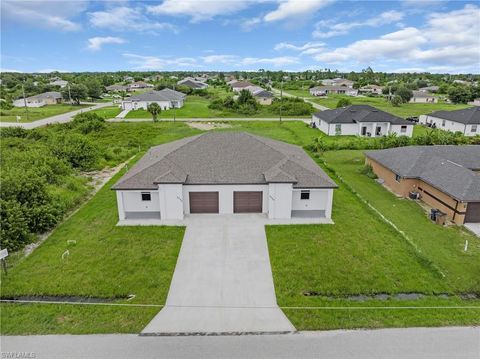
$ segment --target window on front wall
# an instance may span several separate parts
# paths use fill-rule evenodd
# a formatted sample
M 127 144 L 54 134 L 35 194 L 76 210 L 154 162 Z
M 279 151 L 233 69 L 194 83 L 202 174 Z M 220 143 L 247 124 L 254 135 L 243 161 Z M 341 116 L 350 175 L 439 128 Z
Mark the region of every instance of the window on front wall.
M 442 127 L 445 127 L 446 123 L 446 120 L 442 120 Z
M 471 132 L 477 132 L 477 125 L 472 125 L 471 128 Z
M 341 133 L 341 124 L 336 124 L 335 127 L 335 133 L 336 135 L 340 135 Z
M 406 125 L 402 125 L 401 128 L 401 133 L 406 133 L 407 131 L 407 126 Z
M 303 200 L 309 200 L 310 198 L 310 191 L 308 190 L 302 190 L 300 195 L 300 199 Z
M 143 192 L 142 191 L 141 196 L 142 201 L 151 201 L 151 193 L 149 192 Z
M 399 182 L 401 181 L 401 176 L 399 175 L 395 175 L 395 179 L 398 183 Z

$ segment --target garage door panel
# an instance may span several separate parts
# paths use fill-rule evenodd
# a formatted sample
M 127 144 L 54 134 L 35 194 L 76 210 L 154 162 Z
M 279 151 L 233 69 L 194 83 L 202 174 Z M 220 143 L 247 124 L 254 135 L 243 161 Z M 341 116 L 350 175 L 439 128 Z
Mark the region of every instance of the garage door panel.
M 189 192 L 190 209 L 190 213 L 219 213 L 219 196 L 218 192 Z
M 263 191 L 234 191 L 234 213 L 262 213 Z
M 480 203 L 478 202 L 469 202 L 467 206 L 467 210 L 464 223 L 480 223 Z

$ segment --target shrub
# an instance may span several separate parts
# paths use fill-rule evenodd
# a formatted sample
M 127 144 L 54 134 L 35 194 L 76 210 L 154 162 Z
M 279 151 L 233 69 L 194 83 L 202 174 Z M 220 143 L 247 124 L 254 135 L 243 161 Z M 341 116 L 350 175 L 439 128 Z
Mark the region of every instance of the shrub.
M 73 134 L 63 134 L 55 136 L 50 140 L 50 144 L 53 154 L 71 164 L 72 167 L 84 170 L 94 169 L 100 157 L 100 153 L 99 151 L 93 142 L 83 135 L 75 133 Z
M 96 113 L 87 112 L 76 115 L 71 123 L 71 126 L 79 131 L 84 134 L 87 134 L 91 132 L 98 132 L 105 128 L 105 120 Z
M 349 99 L 345 98 L 341 98 L 337 103 L 336 108 L 346 107 L 352 104 L 352 103 Z
M 365 165 L 360 171 L 361 174 L 365 175 L 370 178 L 372 179 L 376 179 L 377 177 L 377 176 L 374 172 L 371 165 Z
M 21 207 L 19 203 L 13 200 L 6 201 L 2 198 L 0 201 L 0 247 L 5 248 L 11 251 L 15 251 L 22 248 L 31 241 L 32 237 L 29 231 L 28 224 Z
M 29 132 L 25 129 L 20 127 L 6 127 L 0 129 L 0 138 L 4 138 L 13 137 L 23 138 L 27 137 L 28 133 Z

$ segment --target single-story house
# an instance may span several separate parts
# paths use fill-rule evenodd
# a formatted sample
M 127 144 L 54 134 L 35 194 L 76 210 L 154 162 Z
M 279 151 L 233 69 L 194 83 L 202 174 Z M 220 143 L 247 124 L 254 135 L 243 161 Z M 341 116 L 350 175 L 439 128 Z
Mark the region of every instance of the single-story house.
M 480 107 L 472 107 L 463 109 L 451 111 L 436 111 L 426 115 L 421 115 L 419 118 L 419 123 L 454 132 L 461 132 L 466 136 L 474 136 L 480 134 Z
M 421 199 L 430 206 L 444 212 L 450 220 L 457 224 L 480 222 L 480 146 L 473 145 L 465 146 L 411 146 L 366 152 L 366 163 L 371 166 L 375 174 L 384 181 L 385 185 L 400 196 L 409 197 L 410 193 L 419 194 Z
M 342 86 L 350 88 L 353 88 L 354 82 L 354 81 L 349 80 L 341 78 L 337 78 L 333 79 L 328 79 L 322 80 L 322 84 L 326 86 Z
M 208 88 L 208 84 L 204 83 L 205 82 L 198 81 L 192 78 L 186 78 L 177 82 L 178 85 L 180 85 L 188 87 L 194 89 L 203 89 Z
M 312 115 L 312 123 L 320 130 L 328 135 L 354 135 L 370 137 L 378 137 L 394 133 L 400 136 L 405 136 L 412 137 L 414 124 L 406 120 L 368 105 L 351 105 L 346 107 L 318 112 Z
M 476 98 L 472 101 L 467 103 L 470 105 L 475 106 L 480 106 L 480 98 Z
M 183 107 L 186 95 L 181 92 L 175 91 L 167 88 L 159 91 L 150 91 L 140 94 L 132 96 L 129 98 L 122 101 L 121 106 L 123 110 L 129 110 L 146 109 L 149 104 L 154 102 L 158 104 L 164 110 L 175 108 L 179 108 Z
M 413 92 L 413 96 L 410 100 L 409 102 L 412 103 L 436 103 L 438 102 L 438 98 L 426 92 L 422 91 L 411 91 Z
M 120 85 L 111 85 L 106 87 L 107 92 L 119 92 L 126 91 L 128 90 L 128 86 Z
M 13 101 L 13 105 L 16 107 L 24 107 L 26 102 L 26 107 L 41 107 L 47 105 L 53 105 L 62 103 L 62 95 L 58 92 L 53 91 L 51 92 L 47 92 L 29 97 L 25 98 L 25 101 L 23 98 Z
M 269 91 L 262 89 L 261 89 L 252 93 L 252 94 L 258 103 L 262 105 L 271 105 L 274 97 L 273 93 Z
M 251 86 L 255 86 L 255 85 L 249 82 L 245 81 L 236 81 L 230 85 L 233 91 L 238 92 L 239 92 L 244 89 Z
M 298 146 L 242 132 L 210 132 L 153 147 L 111 188 L 116 191 L 119 219 L 183 219 L 185 214 L 197 214 L 212 213 L 221 214 L 254 213 L 264 214 L 273 219 L 288 219 L 293 217 L 314 218 L 331 218 L 333 195 L 333 191 L 337 186 L 319 166 Z
M 69 82 L 61 79 L 56 79 L 58 80 L 51 81 L 49 84 L 49 85 L 54 86 L 60 86 L 58 87 L 63 88 L 67 86 Z
M 146 83 L 142 81 L 139 81 L 131 83 L 128 86 L 128 91 L 134 91 L 138 89 L 151 88 L 155 87 L 154 86 L 153 84 Z
M 342 94 L 350 96 L 357 96 L 358 94 L 358 90 L 344 86 L 317 86 L 319 87 L 314 87 L 309 90 L 310 94 L 314 96 L 325 96 L 329 94 Z
M 429 92 L 434 93 L 438 92 L 439 88 L 439 86 L 430 86 L 426 87 L 423 87 L 418 89 L 419 91 L 424 92 Z
M 383 93 L 383 89 L 382 86 L 374 85 L 368 85 L 361 87 L 359 90 L 360 93 L 367 93 L 380 95 Z

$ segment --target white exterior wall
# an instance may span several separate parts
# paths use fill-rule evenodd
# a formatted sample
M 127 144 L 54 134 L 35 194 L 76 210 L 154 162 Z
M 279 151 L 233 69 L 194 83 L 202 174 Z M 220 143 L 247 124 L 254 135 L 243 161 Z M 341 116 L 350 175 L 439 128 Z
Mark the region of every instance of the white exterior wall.
M 159 205 L 162 220 L 163 219 L 184 219 L 184 201 L 182 184 L 160 184 L 159 186 L 158 197 L 160 202 Z
M 292 193 L 293 187 L 291 183 L 270 183 L 268 186 L 268 209 L 269 207 L 268 216 L 271 219 L 287 219 L 291 218 L 292 204 Z
M 463 133 L 467 136 L 474 136 L 478 134 L 480 134 L 480 124 L 475 125 L 469 124 L 471 125 L 466 125 L 465 133 Z M 476 126 L 476 131 L 474 132 L 472 132 L 472 127 L 475 126 Z
M 120 209 L 122 203 L 123 214 L 125 212 L 160 212 L 159 198 L 158 191 L 150 190 L 118 190 L 117 193 L 117 203 L 119 207 L 119 213 L 121 212 Z M 141 196 L 141 192 L 147 192 L 151 193 L 151 201 L 142 201 Z
M 331 218 L 331 204 L 330 202 L 333 197 L 333 189 L 310 189 L 307 188 L 303 189 L 293 189 L 292 194 L 292 210 L 324 210 L 327 218 Z M 310 199 L 306 200 L 302 200 L 300 196 L 302 190 L 310 190 Z
M 377 126 L 381 127 L 381 136 L 391 133 L 395 133 L 400 136 L 401 135 L 411 137 L 413 134 L 413 125 L 407 124 L 407 131 L 404 133 L 401 132 L 401 125 L 392 125 L 386 122 L 380 122 L 378 123 L 359 123 L 349 124 L 341 123 L 341 131 L 340 135 L 360 136 L 362 127 L 367 127 L 367 132 L 371 133 L 372 137 L 375 137 L 375 131 Z M 315 116 L 312 116 L 312 120 L 315 124 L 319 130 L 328 135 L 333 136 L 337 135 L 336 132 L 336 123 L 328 123 L 320 119 Z
M 392 133 L 396 133 L 398 137 L 399 136 L 403 136 L 412 137 L 413 135 L 413 133 L 414 125 L 407 125 L 406 124 L 407 128 L 406 132 L 401 132 L 401 126 L 403 125 L 391 125 L 390 132 Z
M 435 97 L 413 97 L 408 101 L 411 103 L 437 103 L 438 101 L 439 100 Z
M 424 124 L 430 123 L 431 124 L 435 124 L 437 128 L 444 130 L 455 132 L 460 132 L 468 136 L 474 136 L 480 133 L 480 123 L 477 127 L 477 132 L 471 132 L 471 125 L 465 125 L 465 124 L 449 120 L 446 120 L 432 116 L 426 115 L 421 115 L 419 118 L 419 123 Z M 445 121 L 445 126 L 443 126 L 443 121 Z
M 162 109 L 163 110 L 170 109 L 172 104 L 168 101 L 133 101 L 125 100 L 127 101 L 122 101 L 122 109 L 125 110 L 133 110 L 142 109 L 147 110 L 147 106 L 151 103 L 156 102 Z M 182 103 L 179 107 L 183 107 Z
M 123 192 L 121 191 L 116 191 L 117 205 L 119 220 L 125 220 L 125 214 L 123 198 Z
M 341 126 L 341 135 L 359 135 L 359 128 L 358 124 L 346 124 L 342 123 Z M 332 136 L 336 136 L 336 125 L 338 124 L 332 123 L 329 124 L 329 129 L 328 134 Z
M 219 214 L 233 214 L 233 192 L 238 191 L 262 191 L 263 193 L 262 213 L 268 213 L 269 206 L 268 195 L 268 185 L 183 185 L 183 210 L 185 214 L 190 214 L 189 192 L 219 192 Z

